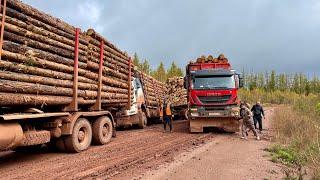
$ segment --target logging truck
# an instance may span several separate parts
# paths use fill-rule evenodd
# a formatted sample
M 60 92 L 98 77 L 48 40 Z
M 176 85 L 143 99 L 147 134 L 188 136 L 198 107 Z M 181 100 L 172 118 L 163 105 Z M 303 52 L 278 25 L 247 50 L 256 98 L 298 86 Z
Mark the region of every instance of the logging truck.
M 196 62 L 190 62 L 186 67 L 185 87 L 188 91 L 188 117 L 190 121 L 190 132 L 203 132 L 204 128 L 218 128 L 228 132 L 237 132 L 239 129 L 239 124 L 238 89 L 244 84 L 241 76 L 231 69 L 231 66 L 227 59 L 222 55 L 221 55 L 216 59 L 211 56 L 207 58 L 202 57 L 198 58 Z
M 6 150 L 10 149 L 21 150 L 38 147 L 44 144 L 52 145 L 63 151 L 74 152 L 80 152 L 88 149 L 91 144 L 107 144 L 115 134 L 114 128 L 116 124 L 113 113 L 125 108 L 130 108 L 132 101 L 132 65 L 130 57 L 92 29 L 85 32 L 38 10 L 17 0 L 4 0 L 1 9 L 0 67 L 0 150 Z
M 132 82 L 133 92 L 133 100 L 129 109 L 125 109 L 116 113 L 115 118 L 117 126 L 131 126 L 136 125 L 142 129 L 146 127 L 149 122 L 160 122 L 160 106 L 163 99 L 164 91 L 164 84 L 145 74 L 135 69 L 134 73 L 135 75 Z

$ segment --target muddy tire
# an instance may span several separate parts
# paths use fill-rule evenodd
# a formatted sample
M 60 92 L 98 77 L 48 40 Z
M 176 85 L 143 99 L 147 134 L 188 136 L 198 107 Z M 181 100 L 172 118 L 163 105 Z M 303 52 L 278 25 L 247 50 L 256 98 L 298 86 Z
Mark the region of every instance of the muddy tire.
M 184 120 L 188 120 L 188 110 L 184 110 L 183 115 L 184 115 L 183 119 L 184 117 Z
M 93 123 L 93 133 L 92 140 L 94 144 L 99 145 L 103 145 L 109 143 L 113 135 L 113 126 L 111 121 L 109 117 L 104 116 L 99 118 Z
M 139 121 L 138 128 L 143 129 L 147 126 L 147 118 L 144 112 L 140 111 L 139 111 L 138 115 Z
M 64 143 L 65 147 L 68 152 L 77 153 L 88 149 L 91 144 L 92 138 L 92 128 L 90 123 L 87 119 L 83 118 L 79 118 L 76 122 L 73 128 L 72 135 L 68 136 L 64 139 Z

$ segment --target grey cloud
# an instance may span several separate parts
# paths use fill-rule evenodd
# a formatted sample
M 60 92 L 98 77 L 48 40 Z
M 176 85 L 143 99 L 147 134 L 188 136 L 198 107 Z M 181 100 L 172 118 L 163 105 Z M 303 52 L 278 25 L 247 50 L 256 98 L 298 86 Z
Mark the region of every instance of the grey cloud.
M 248 70 L 263 71 L 273 69 L 286 72 L 306 72 L 311 73 L 318 72 L 320 68 L 320 55 L 319 51 L 320 43 L 320 3 L 316 0 L 305 1 L 299 0 L 247 0 L 243 1 L 233 0 L 197 0 L 174 0 L 170 1 L 150 0 L 105 0 L 82 1 L 70 0 L 66 1 L 58 0 L 53 1 L 25 0 L 25 2 L 35 6 L 74 25 L 85 29 L 91 27 L 97 28 L 103 34 L 122 49 L 132 54 L 136 52 L 141 56 L 150 60 L 154 68 L 160 61 L 164 61 L 167 66 L 174 60 L 182 67 L 190 60 L 204 54 L 215 54 L 223 53 L 229 58 L 236 68 L 240 70 L 244 68 Z M 87 14 L 79 13 L 79 7 L 87 9 Z

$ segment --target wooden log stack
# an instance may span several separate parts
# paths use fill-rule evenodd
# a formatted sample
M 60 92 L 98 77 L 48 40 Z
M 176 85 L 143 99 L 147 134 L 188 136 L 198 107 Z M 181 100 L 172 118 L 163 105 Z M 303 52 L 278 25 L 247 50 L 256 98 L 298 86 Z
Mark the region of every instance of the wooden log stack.
M 198 58 L 197 57 L 196 63 L 228 63 L 228 59 L 222 54 L 221 54 L 216 58 L 211 55 L 207 56 L 209 57 L 204 56 L 204 55 Z
M 168 101 L 172 103 L 174 106 L 175 107 L 183 106 L 187 106 L 187 91 L 184 87 L 184 78 L 182 77 L 172 77 L 174 78 L 169 78 L 167 81 L 167 87 Z
M 137 71 L 135 73 L 137 77 L 139 77 L 143 86 L 145 96 L 146 100 L 146 104 L 147 106 L 156 107 L 158 108 L 163 102 L 163 101 L 165 94 L 165 90 L 166 86 L 165 83 L 163 83 L 148 75 L 147 74 Z
M 17 0 L 7 0 L 6 15 L 2 18 L 2 13 L 5 8 L 1 4 L 1 20 L 5 18 L 4 28 L 1 59 L 0 60 L 0 107 L 7 106 L 29 105 L 44 106 L 56 105 L 60 106 L 69 104 L 72 101 L 73 93 L 75 50 L 78 46 L 78 101 L 79 105 L 94 105 L 98 96 L 99 82 L 99 68 L 101 55 L 103 55 L 103 61 L 101 93 L 101 100 L 104 106 L 112 106 L 123 107 L 128 103 L 130 95 L 129 94 L 129 73 L 129 56 L 93 30 L 91 29 L 86 32 L 80 32 L 78 44 L 76 43 L 77 29 L 70 25 L 56 18 L 42 12 Z

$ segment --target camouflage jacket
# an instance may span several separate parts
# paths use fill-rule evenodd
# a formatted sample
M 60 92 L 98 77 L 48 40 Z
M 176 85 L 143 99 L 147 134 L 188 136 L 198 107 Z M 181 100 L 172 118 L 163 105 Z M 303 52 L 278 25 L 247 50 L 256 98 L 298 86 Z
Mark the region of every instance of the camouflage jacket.
M 253 112 L 252 114 L 251 110 L 246 107 L 243 107 L 241 110 L 241 115 L 243 120 L 246 121 L 251 121 L 253 117 Z

